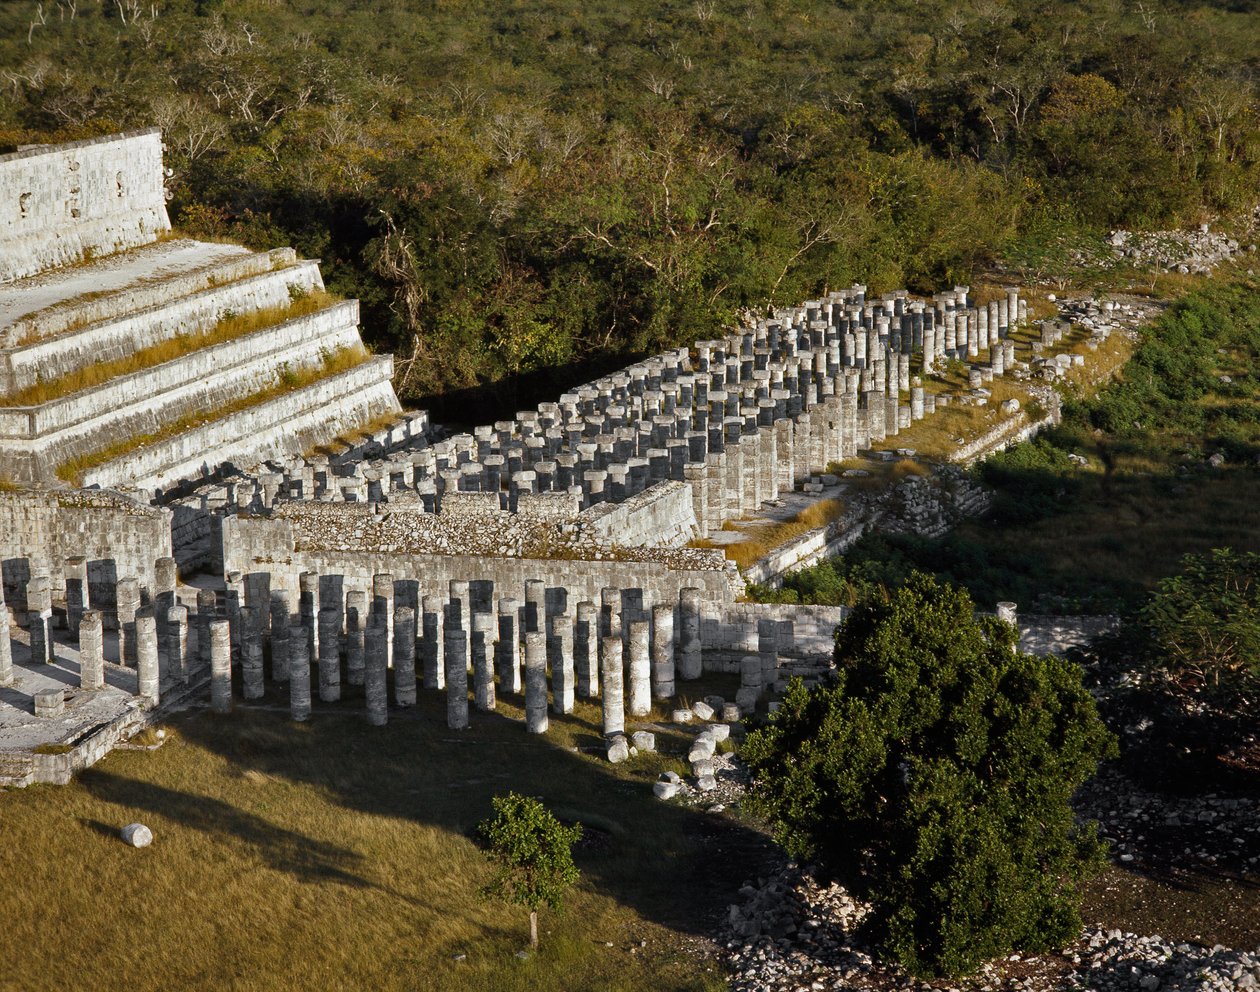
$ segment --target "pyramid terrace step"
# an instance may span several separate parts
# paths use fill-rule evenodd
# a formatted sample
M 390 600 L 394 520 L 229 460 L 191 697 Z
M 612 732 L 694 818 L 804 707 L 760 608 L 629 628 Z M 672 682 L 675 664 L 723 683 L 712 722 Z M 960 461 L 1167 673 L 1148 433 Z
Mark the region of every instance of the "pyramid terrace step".
M 357 301 L 346 301 L 310 314 L 288 320 L 75 394 L 34 407 L 0 409 L 0 472 L 14 482 L 51 481 L 59 464 L 106 449 L 120 438 L 150 434 L 193 413 L 213 410 L 276 382 L 286 369 L 295 370 L 317 366 L 325 356 L 360 345 Z
M 125 486 L 153 492 L 179 481 L 208 476 L 224 464 L 253 465 L 268 459 L 280 459 L 298 454 L 341 434 L 345 434 L 384 415 L 402 412 L 392 387 L 393 356 L 377 356 L 351 369 L 328 376 L 304 387 L 258 403 L 171 438 L 150 444 L 83 472 L 82 485 Z
M 60 378 L 96 363 L 117 360 L 181 334 L 198 333 L 213 327 L 228 312 L 240 313 L 287 305 L 292 301 L 291 290 L 305 292 L 320 290 L 324 287 L 315 261 L 301 261 L 193 292 L 187 296 L 161 297 L 162 301 L 137 312 L 66 330 L 61 334 L 0 351 L 0 399 L 39 382 Z
M 275 267 L 274 253 L 254 253 L 241 246 L 176 239 L 138 248 L 79 265 L 0 285 L 0 347 L 10 347 L 29 336 L 56 334 L 73 325 L 106 319 L 168 299 L 167 287 L 188 284 L 178 295 L 186 295 L 208 286 L 206 279 L 220 270 L 217 281 L 228 281 Z M 296 256 L 291 249 L 282 249 L 292 263 Z

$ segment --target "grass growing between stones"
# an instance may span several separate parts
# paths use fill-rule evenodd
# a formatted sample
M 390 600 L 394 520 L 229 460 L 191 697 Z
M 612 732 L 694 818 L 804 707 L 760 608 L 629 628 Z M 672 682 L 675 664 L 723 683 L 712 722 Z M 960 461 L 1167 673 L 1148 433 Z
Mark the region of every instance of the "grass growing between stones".
M 209 410 L 195 412 L 163 426 L 160 430 L 146 434 L 125 437 L 98 451 L 71 459 L 58 466 L 56 473 L 60 480 L 78 486 L 87 471 L 150 444 L 162 441 L 316 383 L 354 368 L 369 360 L 367 351 L 358 345 L 341 348 L 327 355 L 320 364 L 298 369 L 283 368 L 272 385 L 239 397 L 234 401 Z
M 283 322 L 321 311 L 340 301 L 338 297 L 321 290 L 297 296 L 288 306 L 266 308 L 224 317 L 213 326 L 202 331 L 178 335 L 137 351 L 123 358 L 93 364 L 60 377 L 35 383 L 5 398 L 6 406 L 35 406 L 68 396 L 81 391 L 98 387 L 114 379 L 149 369 L 192 353 L 237 339 Z
M 703 540 L 692 542 L 691 547 L 719 549 L 742 569 L 747 568 L 774 550 L 803 535 L 826 526 L 839 518 L 844 510 L 844 504 L 838 499 L 825 499 L 814 503 L 797 513 L 791 520 L 780 522 L 750 523 L 746 521 L 727 521 L 722 530 L 738 532 L 747 536 L 744 540 L 723 545 Z
M 0 889 L 0 911 L 9 922 L 2 990 L 116 988 L 123 974 L 130 989 L 314 990 L 319 989 L 442 990 L 715 990 L 722 987 L 716 967 L 693 953 L 766 848 L 762 836 L 731 820 L 654 799 L 650 782 L 677 759 L 647 754 L 615 767 L 602 758 L 597 707 L 585 704 L 542 737 L 525 734 L 518 697 L 508 697 L 497 715 L 474 714 L 471 731 L 447 731 L 443 695 L 424 691 L 415 710 L 392 712 L 387 728 L 370 728 L 362 716 L 361 689 L 356 699 L 317 709 L 310 724 L 293 725 L 280 707 L 177 717 L 164 747 L 150 752 L 115 752 L 65 788 L 37 787 L 5 794 L 0 869 L 11 883 Z M 490 873 L 472 831 L 490 811 L 490 798 L 511 790 L 538 797 L 562 818 L 580 820 L 587 829 L 574 854 L 582 876 L 563 913 L 541 911 L 541 949 L 523 961 L 515 955 L 529 943 L 526 913 L 481 895 Z M 131 850 L 117 839 L 117 828 L 136 820 L 151 826 L 157 839 L 149 849 Z

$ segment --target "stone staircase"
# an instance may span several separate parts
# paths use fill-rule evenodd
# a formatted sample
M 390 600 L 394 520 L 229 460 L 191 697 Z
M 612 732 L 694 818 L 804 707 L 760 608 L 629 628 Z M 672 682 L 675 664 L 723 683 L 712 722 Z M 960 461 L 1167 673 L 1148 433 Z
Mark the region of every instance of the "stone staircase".
M 0 284 L 0 478 L 15 483 L 51 485 L 61 483 L 154 490 L 214 473 L 226 461 L 249 466 L 278 455 L 299 454 L 340 435 L 401 412 L 392 388 L 392 359 L 366 355 L 358 331 L 358 303 L 327 297 L 316 261 L 298 259 L 292 248 L 255 253 L 241 247 L 167 238 L 154 229 L 152 241 L 101 258 L 88 254 L 73 264 Z M 40 157 L 29 152 L 16 159 L 0 155 L 0 187 L 31 182 Z M 144 134 L 116 139 L 118 162 L 128 162 L 130 145 L 152 139 Z M 46 149 L 49 168 L 58 169 L 77 144 Z M 37 259 L 61 255 L 35 247 L 29 230 L 17 244 Z M 93 155 L 108 158 L 109 148 L 93 142 Z M 0 222 L 0 251 L 5 250 L 5 226 Z M 119 189 L 131 181 L 119 170 Z

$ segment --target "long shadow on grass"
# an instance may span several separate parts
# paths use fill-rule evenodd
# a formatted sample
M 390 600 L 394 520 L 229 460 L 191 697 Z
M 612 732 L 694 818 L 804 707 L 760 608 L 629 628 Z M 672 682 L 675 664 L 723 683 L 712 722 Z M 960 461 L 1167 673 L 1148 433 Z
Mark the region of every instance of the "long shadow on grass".
M 358 887 L 374 884 L 355 872 L 362 865 L 362 858 L 353 851 L 315 840 L 303 834 L 285 829 L 251 813 L 212 797 L 182 792 L 141 780 L 120 776 L 95 768 L 82 776 L 81 785 L 94 797 L 105 802 L 146 810 L 179 822 L 181 826 L 196 829 L 213 836 L 230 836 L 247 842 L 270 868 L 289 873 L 306 882 L 332 882 Z M 87 820 L 87 824 L 100 833 L 102 824 Z M 104 831 L 113 836 L 117 828 L 104 826 Z
M 651 787 L 662 765 L 649 756 L 615 768 L 598 756 L 576 751 L 599 739 L 594 707 L 581 708 L 580 715 L 552 718 L 552 733 L 542 736 L 528 735 L 519 719 L 473 712 L 473 729 L 458 733 L 445 728 L 445 695 L 423 692 L 416 708 L 391 711 L 389 724 L 381 729 L 367 724 L 357 700 L 317 708 L 310 724 L 294 725 L 278 712 L 238 710 L 225 718 L 205 713 L 183 717 L 176 726 L 185 739 L 226 758 L 242 774 L 257 773 L 316 786 L 340 805 L 360 813 L 407 819 L 468 837 L 491 811 L 491 798 L 511 791 L 537 796 L 562 819 L 582 821 L 588 835 L 574 853 L 587 884 L 653 921 L 690 933 L 706 935 L 770 848 L 763 834 L 730 819 L 655 799 Z M 323 844 L 306 851 L 307 840 L 219 803 L 117 778 L 85 776 L 85 784 L 103 797 L 205 825 L 207 831 L 228 831 L 254 840 L 263 856 L 285 870 L 321 876 L 343 875 L 361 885 L 353 854 Z

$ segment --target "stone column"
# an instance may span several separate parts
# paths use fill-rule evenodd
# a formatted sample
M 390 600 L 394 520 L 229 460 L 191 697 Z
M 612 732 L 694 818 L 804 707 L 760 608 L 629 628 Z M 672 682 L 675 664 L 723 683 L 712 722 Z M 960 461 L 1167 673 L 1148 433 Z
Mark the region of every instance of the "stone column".
M 421 675 L 424 688 L 430 690 L 442 690 L 445 686 L 445 679 L 443 653 L 443 603 L 440 597 L 433 595 L 427 595 L 422 598 L 420 654 L 421 658 Z
M 311 652 L 309 629 L 304 622 L 291 626 L 289 637 L 289 666 L 290 714 L 292 721 L 303 722 L 309 719 L 311 714 L 311 683 L 310 674 Z
M 543 580 L 533 579 L 527 581 L 525 585 L 525 600 L 524 633 L 546 632 L 546 607 L 545 596 L 546 584 Z
M 601 607 L 600 632 L 601 636 L 616 636 L 620 638 L 622 634 L 622 620 L 621 615 L 622 595 L 620 587 L 606 587 L 601 590 Z
M 340 611 L 334 606 L 329 605 L 321 608 L 318 615 L 318 670 L 319 698 L 324 702 L 335 702 L 340 699 L 341 691 L 340 657 L 341 623 Z
M 66 610 L 67 620 L 67 628 L 72 638 L 77 638 L 82 615 L 88 604 L 87 587 L 87 558 L 80 556 L 66 558 L 64 565 Z
M 37 576 L 27 582 L 28 623 L 30 639 L 30 664 L 39 665 L 52 663 L 54 655 L 54 647 L 52 625 L 52 605 L 50 580 L 45 576 Z
M 594 603 L 589 600 L 577 603 L 574 642 L 575 681 L 577 694 L 583 698 L 593 698 L 599 695 L 598 639 L 599 635 L 598 625 L 599 621 L 598 612 Z
M 482 612 L 473 612 L 471 621 L 470 649 L 474 691 L 474 705 L 478 711 L 491 712 L 495 710 L 496 702 L 493 663 L 495 655 L 495 634 L 499 618 L 494 614 Z
M 622 640 L 619 635 L 605 636 L 600 641 L 601 649 L 600 653 L 602 704 L 602 728 L 605 737 L 624 732 L 624 721 Z
M 373 617 L 379 616 L 385 629 L 387 667 L 393 667 L 393 630 L 394 608 L 394 577 L 392 573 L 377 573 L 373 577 L 370 612 Z
M 500 692 L 519 694 L 522 688 L 519 658 L 519 641 L 517 627 L 518 617 L 520 610 L 520 601 L 510 598 L 501 598 L 498 602 L 498 639 L 495 646 L 495 664 L 498 674 Z
M 271 664 L 273 681 L 281 683 L 287 682 L 289 677 L 289 633 L 293 618 L 291 595 L 288 590 L 272 588 L 270 592 L 271 602 L 270 616 L 271 630 Z
M 702 673 L 701 628 L 701 615 L 700 610 L 702 594 L 702 589 L 695 587 L 684 587 L 680 594 L 680 623 L 677 668 L 677 675 L 684 680 L 693 680 L 699 678 Z
M 168 667 L 173 677 L 178 679 L 184 685 L 191 681 L 195 666 L 189 650 L 189 611 L 187 606 L 178 603 L 167 611 L 167 633 Z
M 401 707 L 414 706 L 417 698 L 416 667 L 416 622 L 414 609 L 410 607 L 400 607 L 394 611 L 393 624 L 394 692 L 396 704 Z
M 546 636 L 540 630 L 525 633 L 525 703 L 526 729 L 531 733 L 545 733 L 549 725 L 547 709 L 546 658 Z
M 759 619 L 757 623 L 757 648 L 762 667 L 762 677 L 761 684 L 765 687 L 773 687 L 777 679 L 779 656 L 778 633 L 778 620 Z
M 672 698 L 675 692 L 674 627 L 674 607 L 669 604 L 658 604 L 653 607 L 652 616 L 651 665 L 652 697 L 657 700 L 666 700 Z
M 320 606 L 319 601 L 319 573 L 315 571 L 303 571 L 299 577 L 299 609 L 300 625 L 306 632 L 310 657 L 318 657 L 318 614 Z
M 996 603 L 996 611 L 998 619 L 1014 625 L 1018 628 L 1018 623 L 1017 604 L 1009 601 L 1005 601 Z
M 629 623 L 629 650 L 628 695 L 626 702 L 626 711 L 630 716 L 641 717 L 651 712 L 651 694 L 650 625 L 646 620 L 637 620 Z
M 80 618 L 79 639 L 80 669 L 80 687 L 85 690 L 101 689 L 105 685 L 104 674 L 103 619 L 100 610 L 86 609 Z M 7 611 L 0 602 L 0 633 L 7 645 Z M 0 653 L 5 649 L 0 645 Z
M 462 631 L 466 640 L 469 629 L 471 608 L 470 597 L 470 585 L 468 581 L 462 580 L 450 580 L 449 588 L 448 616 L 444 617 L 444 629 L 454 629 Z
M 447 698 L 447 724 L 449 729 L 456 730 L 467 729 L 469 725 L 469 714 L 467 684 L 467 636 L 462 630 L 448 626 L 444 631 L 444 657 Z
M 747 655 L 742 658 L 740 667 L 741 681 L 736 697 L 736 703 L 742 714 L 751 714 L 755 710 L 762 693 L 762 659 L 756 655 Z
M 345 635 L 346 665 L 346 680 L 348 685 L 356 686 L 365 685 L 366 658 L 365 649 L 365 623 L 367 616 L 367 597 L 365 592 L 353 590 L 346 594 L 346 631 Z
M 566 611 L 552 617 L 550 621 L 552 633 L 551 642 L 554 646 L 551 659 L 552 673 L 552 703 L 554 711 L 561 715 L 572 712 L 574 705 L 575 678 L 573 645 L 574 627 L 573 615 Z
M 368 722 L 374 726 L 385 726 L 388 721 L 388 629 L 381 616 L 374 613 L 369 616 L 364 632 L 364 679 L 365 697 Z
M 211 712 L 223 714 L 231 712 L 232 706 L 231 683 L 231 636 L 230 625 L 226 619 L 215 619 L 210 622 L 207 639 L 209 643 Z
M 13 684 L 12 646 L 10 636 L 10 623 L 9 614 L 4 595 L 3 583 L 0 581 L 0 686 L 7 686 Z
M 123 577 L 116 582 L 116 615 L 117 619 L 119 663 L 130 667 L 136 663 L 135 627 L 135 618 L 141 604 L 139 580 L 133 577 Z
M 246 700 L 260 700 L 264 694 L 264 672 L 263 643 L 259 629 L 259 609 L 254 606 L 247 606 L 243 612 L 243 622 L 246 635 L 241 646 L 242 692 Z M 171 639 L 168 632 L 168 646 Z M 168 631 L 171 626 L 168 622 Z
M 136 644 L 137 674 L 137 694 L 147 708 L 156 707 L 160 701 L 160 677 L 157 626 L 152 609 L 146 607 L 137 612 L 134 624 Z

